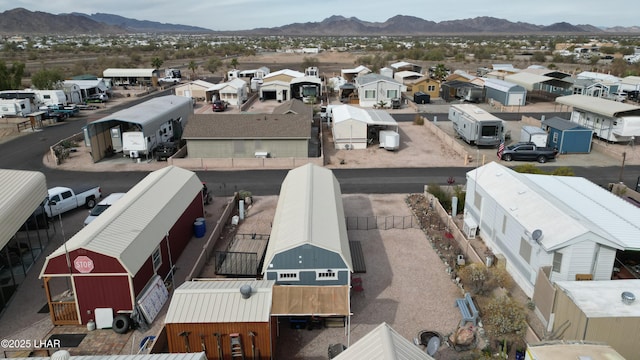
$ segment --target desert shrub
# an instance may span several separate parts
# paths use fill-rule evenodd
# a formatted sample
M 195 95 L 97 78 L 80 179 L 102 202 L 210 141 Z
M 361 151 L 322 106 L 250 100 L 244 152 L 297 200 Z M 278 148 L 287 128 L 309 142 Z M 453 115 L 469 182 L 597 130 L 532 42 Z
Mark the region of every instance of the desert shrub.
M 506 270 L 507 269 L 497 266 L 492 266 L 489 271 L 492 281 L 497 287 L 501 287 L 509 291 L 513 289 L 514 284 L 515 284 L 512 278 Z
M 473 294 L 479 294 L 479 295 L 488 293 L 495 288 L 492 284 L 490 271 L 482 263 L 472 263 L 460 269 L 459 276 L 464 287 Z
M 427 186 L 427 191 L 437 198 L 440 203 L 445 210 L 451 210 L 451 198 L 449 194 L 437 184 L 431 184 Z
M 458 213 L 462 213 L 464 209 L 465 205 L 465 201 L 466 193 L 463 187 L 459 185 L 456 185 L 453 190 L 455 196 L 457 197 L 458 201 Z
M 415 125 L 424 125 L 424 119 L 420 114 L 416 114 L 414 118 L 413 123 Z
M 515 339 L 522 336 L 527 328 L 526 315 L 525 309 L 518 303 L 507 296 L 502 296 L 492 299 L 484 310 L 483 318 L 488 334 L 495 338 L 507 339 L 508 338 Z

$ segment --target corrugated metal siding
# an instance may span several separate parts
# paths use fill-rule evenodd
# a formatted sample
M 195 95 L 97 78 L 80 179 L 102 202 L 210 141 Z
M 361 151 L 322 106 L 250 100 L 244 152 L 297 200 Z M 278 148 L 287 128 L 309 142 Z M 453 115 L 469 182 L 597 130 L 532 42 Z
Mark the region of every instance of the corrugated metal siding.
M 391 359 L 400 360 L 433 360 L 433 358 L 424 351 L 409 340 L 404 338 L 386 323 L 382 323 L 333 359 L 338 360 L 387 360 Z
M 100 281 L 96 281 L 96 277 L 92 276 L 74 276 L 73 279 L 75 286 L 77 302 L 81 317 L 82 324 L 86 324 L 91 319 L 95 318 L 93 313 L 96 308 L 112 308 L 114 311 L 114 317 L 118 310 L 133 310 L 129 289 L 128 276 L 101 276 Z
M 82 229 L 67 242 L 68 251 L 82 248 L 119 259 L 132 277 L 137 272 L 188 207 L 194 202 L 194 198 L 201 196 L 202 184 L 195 173 L 174 166 L 170 166 L 151 173 L 130 190 L 116 203 L 90 224 Z M 47 261 L 65 252 L 65 248 L 62 246 L 47 257 Z M 198 217 L 203 215 L 203 209 Z
M 317 248 L 321 248 L 338 254 L 349 269 L 352 269 L 351 258 L 341 193 L 338 181 L 330 170 L 312 164 L 308 164 L 290 171 L 283 182 L 281 189 L 269 242 L 265 255 L 263 273 L 268 270 L 278 270 L 269 266 L 276 255 L 305 244 L 310 244 Z M 319 265 L 320 269 L 329 266 Z
M 41 172 L 0 169 L 0 207 L 0 249 L 4 247 L 30 216 L 38 207 L 47 196 L 47 188 L 45 176 Z
M 553 326 L 553 331 L 557 331 L 565 323 L 564 327 L 568 326 L 562 335 L 562 339 L 571 340 L 582 340 L 585 331 L 587 319 L 585 315 L 562 290 L 560 291 L 556 291 L 556 298 L 553 312 L 555 315 Z M 569 324 L 565 324 L 567 321 Z
M 626 359 L 637 359 L 639 355 L 640 333 L 640 318 L 621 318 L 610 317 L 606 318 L 590 318 L 588 324 L 586 333 L 583 340 L 605 343 L 613 348 L 618 352 Z M 620 303 L 618 306 L 626 306 Z
M 279 139 L 275 140 L 271 139 L 262 138 L 260 139 L 190 139 L 187 142 L 188 151 L 190 157 L 199 158 L 255 158 L 255 152 L 264 151 L 269 152 L 270 156 L 279 158 L 288 157 L 308 157 L 308 139 Z M 242 148 L 242 151 L 236 151 L 236 142 L 240 142 L 243 144 L 237 148 Z
M 210 281 L 192 281 L 183 283 L 173 294 L 165 319 L 165 323 L 226 323 L 249 322 L 265 322 L 269 321 L 272 302 L 272 288 L 275 282 L 264 280 L 214 280 Z M 243 299 L 239 289 L 244 285 L 251 285 L 253 294 L 247 299 Z
M 207 359 L 221 359 L 218 355 L 218 347 L 217 340 L 214 334 L 217 333 L 222 334 L 221 341 L 221 346 L 225 359 L 230 359 L 231 350 L 229 333 L 237 333 L 241 335 L 241 341 L 246 359 L 252 359 L 251 339 L 248 334 L 251 331 L 256 334 L 254 341 L 256 352 L 260 352 L 260 357 L 255 358 L 262 360 L 271 360 L 272 348 L 271 344 L 276 342 L 276 333 L 271 331 L 271 326 L 269 322 L 264 323 L 234 323 L 166 324 L 169 353 L 187 352 L 184 336 L 178 335 L 184 332 L 189 332 L 188 341 L 190 351 L 202 351 L 202 341 L 206 348 Z M 205 334 L 202 339 L 199 334 Z

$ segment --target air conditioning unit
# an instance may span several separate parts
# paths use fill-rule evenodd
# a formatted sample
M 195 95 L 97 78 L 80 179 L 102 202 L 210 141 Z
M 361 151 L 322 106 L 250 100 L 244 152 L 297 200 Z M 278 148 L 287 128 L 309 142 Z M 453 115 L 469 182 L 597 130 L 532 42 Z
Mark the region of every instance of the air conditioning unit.
M 267 158 L 269 157 L 269 153 L 267 152 L 262 151 L 260 152 L 255 152 L 255 154 L 254 154 L 256 158 Z

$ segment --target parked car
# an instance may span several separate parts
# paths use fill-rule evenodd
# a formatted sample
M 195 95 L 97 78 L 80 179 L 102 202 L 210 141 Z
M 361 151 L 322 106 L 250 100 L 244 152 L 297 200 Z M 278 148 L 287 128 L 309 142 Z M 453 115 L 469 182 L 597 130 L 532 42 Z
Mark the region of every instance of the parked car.
M 90 210 L 89 215 L 84 221 L 84 225 L 86 226 L 118 200 L 126 193 L 112 193 L 97 204 L 94 208 Z
M 45 211 L 50 218 L 56 215 L 72 210 L 81 206 L 85 206 L 90 209 L 93 208 L 101 197 L 101 188 L 96 186 L 86 189 L 73 189 L 66 187 L 55 187 L 48 190 L 48 197 L 44 207 Z
M 89 103 L 94 102 L 107 102 L 109 99 L 108 95 L 103 93 L 99 93 L 97 94 L 93 94 L 87 97 L 85 101 L 85 102 Z
M 537 147 L 533 142 L 521 142 L 503 148 L 502 145 L 498 148 L 498 156 L 501 160 L 510 161 L 514 160 L 527 161 L 536 161 L 543 163 L 555 159 L 559 149 L 548 147 Z
M 226 110 L 227 108 L 227 103 L 224 101 L 219 100 L 215 100 L 212 105 L 212 110 L 215 112 L 222 112 Z

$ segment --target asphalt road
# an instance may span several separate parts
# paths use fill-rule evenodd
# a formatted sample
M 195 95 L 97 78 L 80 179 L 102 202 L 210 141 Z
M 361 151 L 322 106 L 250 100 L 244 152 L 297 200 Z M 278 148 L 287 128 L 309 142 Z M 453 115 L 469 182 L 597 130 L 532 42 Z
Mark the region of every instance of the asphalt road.
M 103 193 L 125 192 L 146 176 L 147 172 L 107 172 L 103 173 L 62 171 L 49 168 L 43 165 L 42 158 L 52 144 L 63 138 L 82 131 L 82 127 L 87 123 L 117 109 L 112 108 L 105 110 L 99 110 L 89 116 L 46 128 L 42 131 L 31 134 L 0 144 L 0 168 L 42 171 L 46 175 L 48 186 L 81 186 L 89 184 L 99 184 L 103 189 Z M 465 184 L 465 173 L 472 168 L 450 167 L 452 168 L 409 168 L 339 169 L 333 171 L 341 185 L 342 193 L 411 193 L 423 191 L 424 185 L 433 184 L 446 185 L 448 177 L 453 177 L 456 184 Z M 256 195 L 271 195 L 278 194 L 287 170 L 251 170 L 247 171 L 197 171 L 201 180 L 206 182 L 216 196 L 227 196 L 238 190 L 247 190 Z M 620 166 L 606 168 L 596 167 L 574 167 L 575 175 L 585 177 L 600 185 L 618 181 L 620 173 Z M 624 183 L 633 188 L 640 173 L 640 166 L 627 166 L 624 170 Z M 412 119 L 414 115 L 405 114 Z M 443 120 L 447 115 L 442 113 Z

